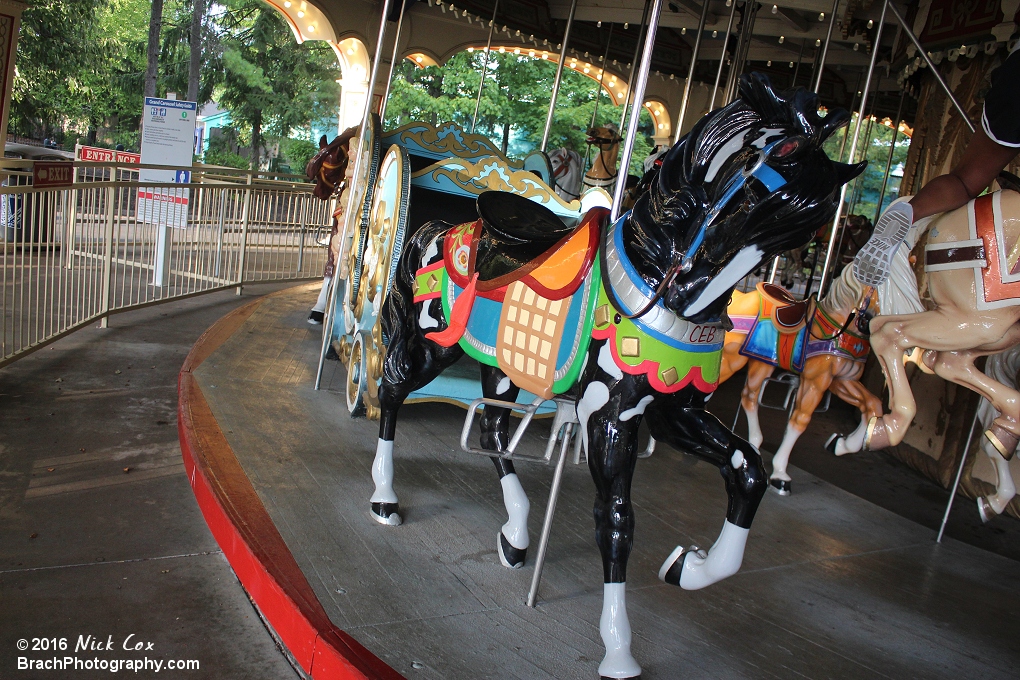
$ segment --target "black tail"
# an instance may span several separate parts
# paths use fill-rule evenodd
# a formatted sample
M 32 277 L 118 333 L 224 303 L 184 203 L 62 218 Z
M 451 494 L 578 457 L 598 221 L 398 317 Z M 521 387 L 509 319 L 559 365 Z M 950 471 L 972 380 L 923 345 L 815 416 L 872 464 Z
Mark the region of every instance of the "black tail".
M 420 266 L 423 253 L 430 243 L 453 226 L 437 220 L 426 224 L 415 232 L 404 246 L 395 278 L 380 313 L 383 333 L 387 348 L 383 366 L 383 381 L 393 384 L 401 384 L 411 379 L 413 370 L 412 354 L 423 336 L 418 329 L 413 301 L 416 273 Z

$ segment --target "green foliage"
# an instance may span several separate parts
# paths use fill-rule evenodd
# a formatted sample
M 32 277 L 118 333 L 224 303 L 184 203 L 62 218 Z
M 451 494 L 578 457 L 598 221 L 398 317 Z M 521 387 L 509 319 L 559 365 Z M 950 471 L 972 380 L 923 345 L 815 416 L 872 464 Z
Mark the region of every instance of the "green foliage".
M 26 136 L 55 138 L 70 147 L 76 140 L 137 149 L 151 0 L 40 0 L 31 4 L 23 16 L 9 127 L 12 132 Z M 261 0 L 225 0 L 211 4 L 203 29 L 203 68 L 200 80 L 199 106 L 217 94 L 221 105 L 229 111 L 244 143 L 260 145 L 263 135 L 290 136 L 292 129 L 336 116 L 340 70 L 332 50 L 322 41 L 298 45 L 282 17 Z M 157 93 L 176 92 L 181 96 L 187 91 L 192 0 L 166 0 L 163 13 Z M 228 158 L 235 165 L 240 155 Z
M 873 221 L 876 219 L 877 205 L 889 156 L 889 150 L 893 137 L 893 129 L 876 121 L 870 125 L 866 118 L 862 124 L 858 146 L 853 159 L 858 163 L 866 157 L 868 165 L 864 173 L 848 186 L 847 201 L 853 201 L 850 213 L 862 215 Z M 844 147 L 842 132 L 833 135 L 824 145 L 825 152 L 832 158 L 848 162 L 848 155 L 857 118 L 856 113 L 847 129 L 847 139 Z M 896 145 L 893 153 L 892 168 L 901 167 L 905 162 L 911 140 L 901 133 L 896 135 Z M 890 175 L 881 206 L 886 207 L 898 197 L 899 178 Z
M 218 165 L 243 169 L 250 168 L 250 159 L 233 151 L 237 140 L 237 132 L 231 128 L 222 128 L 221 133 L 211 137 L 208 147 L 203 155 L 203 162 L 210 165 Z
M 317 145 L 306 140 L 285 138 L 280 140 L 280 151 L 283 158 L 290 167 L 294 173 L 302 173 L 309 160 L 317 153 L 319 149 Z
M 252 148 L 261 150 L 264 135 L 287 137 L 293 128 L 334 116 L 339 98 L 339 90 L 336 80 L 341 74 L 333 51 L 324 43 L 312 41 L 298 46 L 290 29 L 281 16 L 259 0 L 226 0 L 214 18 L 219 30 L 217 37 L 218 58 L 212 60 L 210 77 L 216 84 L 216 100 L 230 112 L 234 123 Z
M 493 52 L 490 56 L 475 131 L 488 137 L 511 156 L 522 157 L 540 145 L 557 65 L 546 60 L 508 53 Z M 424 121 L 434 125 L 452 121 L 470 131 L 483 66 L 485 62 L 483 51 L 457 53 L 443 66 L 421 68 L 407 60 L 400 63 L 395 70 L 387 111 L 386 130 L 411 122 Z M 587 148 L 585 138 L 598 102 L 597 125 L 619 124 L 623 108 L 611 104 L 608 96 L 595 81 L 569 69 L 565 69 L 550 134 L 549 149 L 565 147 L 585 155 Z M 642 108 L 641 123 L 631 165 L 631 174 L 642 174 L 641 164 L 652 148 L 652 123 L 650 115 Z

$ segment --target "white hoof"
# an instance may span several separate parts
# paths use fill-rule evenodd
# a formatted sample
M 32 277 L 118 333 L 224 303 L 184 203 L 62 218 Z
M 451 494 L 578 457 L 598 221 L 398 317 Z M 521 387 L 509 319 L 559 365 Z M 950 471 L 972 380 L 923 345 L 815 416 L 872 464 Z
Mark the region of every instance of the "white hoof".
M 399 515 L 397 503 L 389 503 L 373 502 L 372 505 L 370 515 L 376 522 L 388 526 L 399 526 L 402 522 L 401 516 Z

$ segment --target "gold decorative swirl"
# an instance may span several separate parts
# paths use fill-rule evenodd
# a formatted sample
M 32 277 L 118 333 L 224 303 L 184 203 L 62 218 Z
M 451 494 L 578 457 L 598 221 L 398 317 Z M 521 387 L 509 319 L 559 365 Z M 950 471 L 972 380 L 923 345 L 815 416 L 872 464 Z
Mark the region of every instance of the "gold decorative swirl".
M 487 138 L 481 135 L 468 133 L 455 123 L 445 123 L 438 127 L 422 122 L 414 122 L 403 126 L 387 134 L 386 138 L 396 138 L 404 147 L 413 144 L 437 154 L 446 155 L 455 158 L 478 159 L 489 157 L 497 158 L 509 167 L 522 168 L 523 162 L 509 159 Z
M 582 208 L 579 200 L 566 202 L 535 175 L 529 171 L 513 169 L 493 158 L 486 158 L 476 163 L 460 158 L 452 158 L 433 165 L 413 174 L 415 178 L 430 175 L 435 181 L 444 176 L 464 190 L 476 195 L 488 190 L 509 192 L 518 194 L 542 204 L 561 215 L 580 216 Z

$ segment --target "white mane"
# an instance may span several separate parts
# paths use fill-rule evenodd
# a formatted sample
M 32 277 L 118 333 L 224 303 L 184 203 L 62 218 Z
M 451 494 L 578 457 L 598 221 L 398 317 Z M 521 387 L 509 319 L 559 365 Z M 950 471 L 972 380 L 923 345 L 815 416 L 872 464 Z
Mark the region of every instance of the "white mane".
M 830 314 L 837 312 L 848 313 L 858 305 L 863 291 L 863 285 L 852 275 L 852 266 L 846 266 L 841 273 L 832 283 L 828 292 L 819 304 Z

